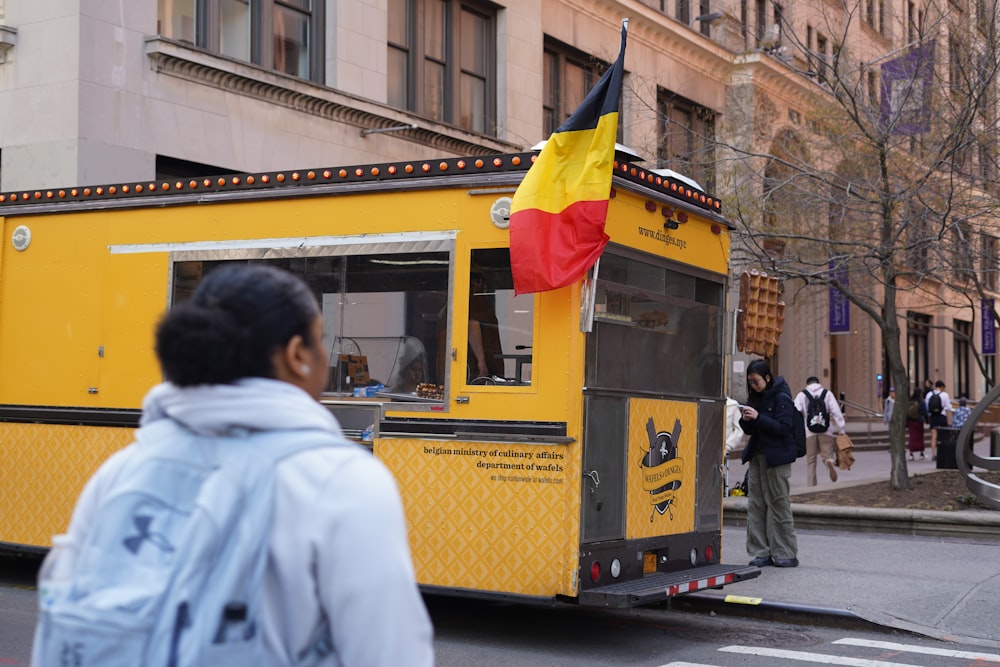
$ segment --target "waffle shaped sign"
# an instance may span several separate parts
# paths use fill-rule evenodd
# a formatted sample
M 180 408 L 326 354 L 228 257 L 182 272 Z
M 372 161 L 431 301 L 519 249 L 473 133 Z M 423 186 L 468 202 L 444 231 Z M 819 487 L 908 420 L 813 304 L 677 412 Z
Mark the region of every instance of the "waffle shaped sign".
M 777 350 L 783 328 L 785 303 L 779 299 L 781 288 L 777 278 L 770 277 L 765 273 L 753 270 L 741 274 L 740 282 L 739 308 L 736 324 L 737 346 L 739 351 L 750 354 L 756 354 L 766 357 L 772 357 Z

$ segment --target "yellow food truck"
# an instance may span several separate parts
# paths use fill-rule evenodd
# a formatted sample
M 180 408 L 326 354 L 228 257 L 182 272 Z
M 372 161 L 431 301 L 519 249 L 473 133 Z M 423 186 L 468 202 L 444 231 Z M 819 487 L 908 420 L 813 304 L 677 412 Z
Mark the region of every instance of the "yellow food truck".
M 723 360 L 730 228 L 718 202 L 687 179 L 616 160 L 606 229 L 611 241 L 589 274 L 570 286 L 536 294 L 513 293 L 508 228 L 511 196 L 534 159 L 534 153 L 473 157 L 0 193 L 0 529 L 0 548 L 43 551 L 66 526 L 77 495 L 102 460 L 131 441 L 146 390 L 161 380 L 152 345 L 154 327 L 164 310 L 187 297 L 204 274 L 230 261 L 264 263 L 288 269 L 309 283 L 322 307 L 331 378 L 323 400 L 349 436 L 368 448 L 393 471 L 401 490 L 418 581 L 429 592 L 614 606 L 640 605 L 758 575 L 758 569 L 720 563 L 723 486 Z

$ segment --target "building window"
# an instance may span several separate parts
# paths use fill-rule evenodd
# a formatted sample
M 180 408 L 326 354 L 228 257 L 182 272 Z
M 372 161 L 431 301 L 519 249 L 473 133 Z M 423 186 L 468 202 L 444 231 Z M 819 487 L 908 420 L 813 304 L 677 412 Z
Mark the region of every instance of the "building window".
M 975 4 L 976 18 L 976 26 L 983 35 L 990 33 L 990 27 L 993 4 L 986 1 L 988 0 L 976 0 Z
M 319 82 L 323 81 L 323 34 L 322 3 L 314 0 L 158 0 L 158 33 L 166 37 L 190 43 L 206 50 L 282 72 L 294 76 Z
M 929 328 L 931 320 L 929 315 L 908 311 L 907 316 L 907 365 L 911 387 L 922 387 L 923 379 L 930 379 L 929 373 Z
M 985 185 L 990 185 L 994 179 L 996 171 L 994 160 L 992 133 L 990 130 L 982 130 L 978 146 L 978 157 L 979 177 L 983 180 Z
M 909 219 L 906 232 L 908 252 L 908 264 L 910 269 L 919 273 L 927 271 L 929 264 L 929 249 L 935 242 L 930 229 L 930 220 L 931 214 L 929 210 L 911 202 L 908 208 Z
M 807 24 L 806 29 L 806 37 L 805 52 L 807 64 L 807 69 L 810 73 L 815 72 L 814 66 L 813 49 L 813 37 L 814 31 L 812 26 Z
M 764 39 L 767 27 L 767 23 L 766 0 L 755 0 L 756 34 L 757 42 L 758 42 L 757 46 L 762 48 L 762 43 Z
M 744 46 L 749 46 L 748 23 L 748 16 L 749 12 L 748 5 L 748 0 L 740 0 L 740 12 L 741 34 Z
M 686 25 L 690 24 L 692 18 L 691 13 L 691 0 L 676 0 L 676 17 L 678 20 Z
M 761 51 L 772 52 L 781 45 L 781 33 L 783 28 L 782 24 L 784 20 L 784 8 L 779 4 L 775 2 L 768 3 L 768 0 L 757 0 L 757 46 Z M 768 4 L 771 4 L 771 15 L 768 17 Z
M 971 227 L 967 222 L 958 222 L 954 230 L 953 261 L 957 280 L 963 282 L 971 282 L 974 278 L 974 267 L 973 263 L 974 249 Z
M 923 22 L 924 14 L 923 10 L 918 8 L 914 2 L 907 3 L 907 33 L 909 41 L 914 41 L 919 37 L 923 35 Z
M 711 35 L 711 28 L 712 20 L 703 20 L 699 22 L 699 32 L 707 37 Z M 710 0 L 699 0 L 699 16 L 704 16 L 711 13 L 711 4 Z
M 955 372 L 954 397 L 969 397 L 970 393 L 969 377 L 970 373 L 970 349 L 972 337 L 972 323 L 967 321 L 954 320 L 954 366 Z
M 948 41 L 948 69 L 949 83 L 952 93 L 956 95 L 962 95 L 965 89 L 963 73 L 962 48 L 958 37 L 954 35 L 950 35 Z
M 829 57 L 828 52 L 828 45 L 827 38 L 817 32 L 816 39 L 817 77 L 822 82 L 826 82 L 829 75 L 828 68 Z
M 544 134 L 548 136 L 571 115 L 610 64 L 552 40 L 546 40 L 544 51 L 543 76 L 544 95 L 543 112 Z
M 658 123 L 657 167 L 671 169 L 696 180 L 705 191 L 713 192 L 715 185 L 715 111 L 701 106 L 660 87 L 657 94 Z
M 757 46 L 761 51 L 772 52 L 781 45 L 783 28 L 783 6 L 772 1 L 772 12 L 770 16 L 768 10 L 768 0 L 756 0 L 756 30 Z
M 461 0 L 389 0 L 388 7 L 388 101 L 390 105 L 411 111 L 434 120 L 484 134 L 495 134 L 495 120 L 496 76 L 495 72 L 496 30 L 495 11 L 482 4 Z
M 271 68 L 303 78 L 309 78 L 310 60 L 309 55 L 311 39 L 310 21 L 311 17 L 310 8 L 311 0 L 294 0 L 287 2 L 275 0 L 271 8 L 272 18 L 272 30 L 268 31 L 272 35 L 273 44 Z M 237 0 L 227 0 L 231 4 L 235 4 Z
M 1000 240 L 996 237 L 988 235 L 983 235 L 983 248 L 982 275 L 981 280 L 985 288 L 995 292 L 998 288 L 998 278 L 997 274 L 1000 267 Z
M 196 20 L 195 0 L 158 0 L 157 31 L 160 35 L 192 44 L 196 44 Z

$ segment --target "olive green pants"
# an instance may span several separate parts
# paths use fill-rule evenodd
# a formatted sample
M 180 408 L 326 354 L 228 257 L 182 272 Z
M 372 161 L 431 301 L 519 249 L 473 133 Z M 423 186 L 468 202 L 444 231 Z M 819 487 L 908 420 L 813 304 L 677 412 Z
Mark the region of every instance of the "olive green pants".
M 758 453 L 749 461 L 748 480 L 747 535 L 746 545 L 748 555 L 752 558 L 760 556 L 784 559 L 797 557 L 797 543 L 789 497 L 791 464 L 768 468 L 763 453 Z

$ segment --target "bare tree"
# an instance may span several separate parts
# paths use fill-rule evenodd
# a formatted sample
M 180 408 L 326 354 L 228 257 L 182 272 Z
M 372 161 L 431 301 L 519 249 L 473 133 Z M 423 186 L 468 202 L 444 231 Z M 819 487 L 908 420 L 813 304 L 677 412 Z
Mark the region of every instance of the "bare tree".
M 730 216 L 739 223 L 741 244 L 734 254 L 784 279 L 787 301 L 803 291 L 815 295 L 815 287 L 832 288 L 878 326 L 891 385 L 903 389 L 911 384 L 900 336 L 907 331 L 907 306 L 915 303 L 967 310 L 973 320 L 980 300 L 996 288 L 997 238 L 1000 234 L 1000 186 L 996 165 L 997 87 L 1000 53 L 996 48 L 996 5 L 980 0 L 974 17 L 955 11 L 952 2 L 922 4 L 926 17 L 906 46 L 881 57 L 852 53 L 850 37 L 857 34 L 862 5 L 846 6 L 827 22 L 827 34 L 834 35 L 832 52 L 816 53 L 786 25 L 783 50 L 772 53 L 794 68 L 798 62 L 812 68 L 799 74 L 816 79 L 804 132 L 778 132 L 765 152 L 750 144 L 720 146 L 722 182 Z M 906 410 L 895 410 L 890 424 L 891 488 L 904 490 L 908 485 L 905 451 Z M 971 331 L 955 332 L 967 338 Z

